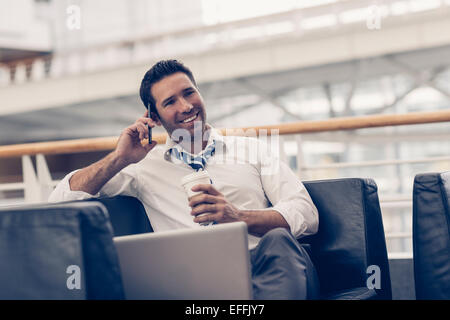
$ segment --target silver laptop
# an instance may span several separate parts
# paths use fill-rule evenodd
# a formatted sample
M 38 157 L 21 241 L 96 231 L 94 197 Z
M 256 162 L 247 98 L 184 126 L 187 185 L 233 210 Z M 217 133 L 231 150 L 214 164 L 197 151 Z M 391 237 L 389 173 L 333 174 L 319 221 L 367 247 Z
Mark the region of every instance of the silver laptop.
M 126 299 L 155 299 L 212 300 L 216 299 L 231 300 L 237 299 L 242 300 L 252 299 L 252 292 L 250 258 L 248 248 L 247 225 L 243 222 L 237 222 L 192 229 L 187 229 L 117 237 L 113 238 L 118 253 Z

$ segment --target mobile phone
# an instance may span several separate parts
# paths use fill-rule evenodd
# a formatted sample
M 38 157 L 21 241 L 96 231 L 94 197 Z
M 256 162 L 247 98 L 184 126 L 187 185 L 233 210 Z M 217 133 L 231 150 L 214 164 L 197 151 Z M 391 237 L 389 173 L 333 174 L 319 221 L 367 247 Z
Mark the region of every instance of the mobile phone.
M 149 124 L 147 124 L 148 130 L 149 139 L 148 140 L 148 144 L 151 144 L 152 140 L 152 129 Z M 148 105 L 148 116 L 150 119 L 150 105 Z

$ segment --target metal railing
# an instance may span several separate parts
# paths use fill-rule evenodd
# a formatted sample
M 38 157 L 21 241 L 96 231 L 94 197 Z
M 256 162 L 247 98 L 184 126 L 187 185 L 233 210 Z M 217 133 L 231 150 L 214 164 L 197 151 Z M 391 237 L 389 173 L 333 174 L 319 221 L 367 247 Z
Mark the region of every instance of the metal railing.
M 220 129 L 224 135 L 232 135 L 267 134 L 280 134 L 282 144 L 286 137 L 294 138 L 297 144 L 297 173 L 303 178 L 313 171 L 327 169 L 351 168 L 436 162 L 450 162 L 450 156 L 426 157 L 415 159 L 390 159 L 375 161 L 333 163 L 325 165 L 313 165 L 304 163 L 303 159 L 302 140 L 299 138 L 301 134 L 336 131 L 411 125 L 450 122 L 450 110 L 443 111 L 410 113 L 409 114 L 381 115 L 330 119 L 321 121 L 304 121 L 268 126 L 227 129 Z M 0 184 L 0 192 L 24 190 L 24 199 L 14 199 L 18 202 L 32 203 L 46 201 L 58 181 L 53 180 L 45 158 L 46 155 L 69 154 L 113 150 L 117 142 L 117 137 L 85 139 L 51 142 L 44 142 L 5 146 L 0 146 L 0 160 L 8 158 L 21 158 L 22 164 L 23 182 L 17 182 Z M 410 210 L 412 206 L 411 195 L 394 195 L 384 198 L 380 197 L 380 202 L 382 209 L 399 208 Z M 411 239 L 411 231 L 394 231 L 386 234 L 386 239 Z M 166 141 L 166 134 L 159 134 L 153 137 L 160 145 Z M 282 147 L 280 153 L 281 158 L 286 160 L 286 155 Z M 33 164 L 32 157 L 35 157 L 36 169 Z M 4 201 L 4 205 L 12 202 Z

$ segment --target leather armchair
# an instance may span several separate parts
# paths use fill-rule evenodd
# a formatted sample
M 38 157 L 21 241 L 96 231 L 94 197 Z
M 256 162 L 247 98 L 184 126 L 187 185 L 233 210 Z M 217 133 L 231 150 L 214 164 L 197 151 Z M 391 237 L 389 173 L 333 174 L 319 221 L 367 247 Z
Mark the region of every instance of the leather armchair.
M 388 300 L 392 299 L 390 275 L 384 232 L 376 185 L 373 179 L 351 178 L 303 182 L 319 212 L 319 232 L 315 235 L 300 239 L 302 243 L 309 243 L 311 247 L 310 253 L 317 270 L 320 282 L 322 299 L 379 299 Z M 379 266 L 380 288 L 369 289 L 367 285 L 367 278 L 374 274 L 368 266 Z
M 124 294 L 117 254 L 112 238 L 112 230 L 107 211 L 104 206 L 97 202 L 80 202 L 76 203 L 65 203 L 0 208 L 0 299 L 124 299 Z
M 415 287 L 417 299 L 450 299 L 450 172 L 443 173 L 433 173 L 419 174 L 415 176 L 413 188 L 413 243 L 414 265 Z

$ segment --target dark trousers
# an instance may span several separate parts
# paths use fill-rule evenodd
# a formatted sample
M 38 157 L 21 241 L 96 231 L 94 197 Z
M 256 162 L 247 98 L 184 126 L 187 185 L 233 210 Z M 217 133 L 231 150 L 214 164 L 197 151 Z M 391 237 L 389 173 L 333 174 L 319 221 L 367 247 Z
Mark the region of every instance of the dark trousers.
M 250 251 L 252 270 L 253 296 L 255 300 L 290 300 L 319 299 L 319 282 L 315 268 L 306 250 L 301 246 L 290 232 L 283 228 L 276 228 L 266 233 L 255 248 Z

